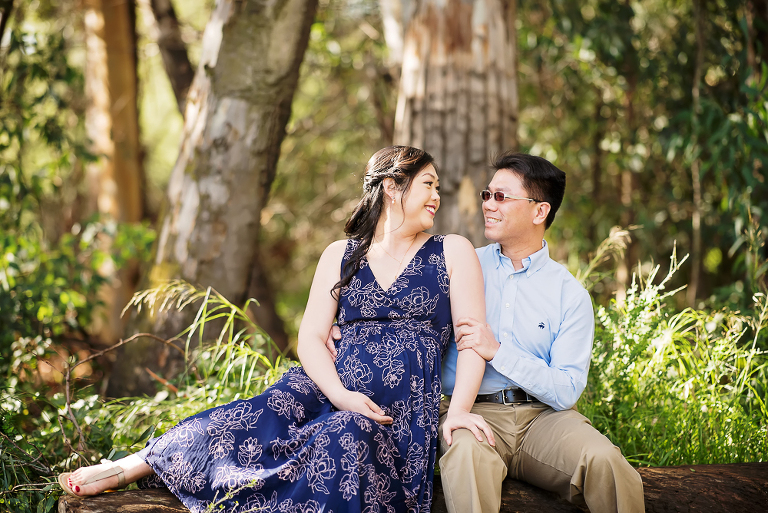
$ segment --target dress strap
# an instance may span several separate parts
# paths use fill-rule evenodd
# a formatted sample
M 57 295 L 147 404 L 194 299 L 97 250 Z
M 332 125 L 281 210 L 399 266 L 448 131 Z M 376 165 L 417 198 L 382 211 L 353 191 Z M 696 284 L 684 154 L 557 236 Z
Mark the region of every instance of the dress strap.
M 346 263 L 351 257 L 353 252 L 359 245 L 360 241 L 356 239 L 348 239 L 346 245 L 344 253 L 341 261 L 341 265 L 340 270 L 343 276 L 343 270 Z

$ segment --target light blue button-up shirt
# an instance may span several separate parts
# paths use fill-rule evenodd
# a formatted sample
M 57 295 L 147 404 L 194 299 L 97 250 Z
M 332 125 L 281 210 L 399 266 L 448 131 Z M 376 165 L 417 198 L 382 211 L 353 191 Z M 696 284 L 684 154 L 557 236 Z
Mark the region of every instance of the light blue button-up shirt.
M 522 269 L 516 271 L 510 259 L 502 254 L 500 244 L 492 244 L 476 250 L 481 264 L 484 278 L 487 322 L 500 346 L 494 358 L 487 363 L 479 394 L 489 394 L 514 386 L 521 388 L 556 410 L 570 409 L 577 401 L 586 385 L 594 334 L 594 312 L 589 294 L 562 265 L 550 259 L 547 243 L 543 240 L 542 249 L 524 259 Z M 452 395 L 455 381 L 458 352 L 455 342 L 451 341 L 442 365 L 443 394 Z

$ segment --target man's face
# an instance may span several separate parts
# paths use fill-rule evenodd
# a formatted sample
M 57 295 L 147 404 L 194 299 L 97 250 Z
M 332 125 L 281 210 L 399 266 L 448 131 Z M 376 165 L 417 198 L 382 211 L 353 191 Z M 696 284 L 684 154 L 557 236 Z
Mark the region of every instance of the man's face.
M 490 199 L 482 203 L 485 225 L 485 237 L 491 241 L 503 244 L 508 241 L 530 236 L 535 227 L 533 220 L 536 214 L 537 206 L 535 202 L 507 198 L 501 202 L 497 202 L 493 197 L 493 193 L 498 192 L 520 197 L 529 197 L 522 184 L 521 180 L 516 173 L 503 169 L 496 172 L 488 187 L 492 195 Z

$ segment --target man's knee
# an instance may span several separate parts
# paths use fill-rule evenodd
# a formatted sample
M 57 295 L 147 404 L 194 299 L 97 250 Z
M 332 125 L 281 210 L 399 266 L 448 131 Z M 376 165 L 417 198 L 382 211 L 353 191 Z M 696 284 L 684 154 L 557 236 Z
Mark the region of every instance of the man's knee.
M 586 466 L 589 472 L 602 482 L 601 487 L 610 482 L 615 483 L 617 493 L 621 494 L 623 490 L 636 490 L 642 498 L 642 480 L 640 476 L 624 457 L 619 448 L 606 439 L 604 443 L 596 444 L 589 448 L 586 455 Z
M 447 509 L 451 513 L 498 511 L 500 507 L 501 493 L 501 484 L 507 473 L 507 467 L 493 447 L 488 444 L 483 436 L 483 441 L 478 441 L 472 432 L 466 429 L 459 429 L 452 432 L 452 443 L 449 447 L 444 441 L 441 442 L 443 451 L 439 464 Z
M 484 435 L 481 433 L 482 441 L 478 441 L 473 433 L 467 429 L 457 429 L 452 432 L 452 442 L 450 446 L 446 443 L 444 439 L 441 439 L 441 452 L 440 465 L 442 470 L 444 464 L 446 464 L 453 460 L 466 463 L 470 461 L 487 463 L 485 462 L 497 460 L 503 464 L 499 456 L 494 449 L 487 441 Z
M 622 454 L 620 449 L 614 445 L 606 438 L 601 443 L 593 444 L 586 449 L 587 461 L 589 465 L 612 469 L 626 469 L 626 467 L 632 468 Z

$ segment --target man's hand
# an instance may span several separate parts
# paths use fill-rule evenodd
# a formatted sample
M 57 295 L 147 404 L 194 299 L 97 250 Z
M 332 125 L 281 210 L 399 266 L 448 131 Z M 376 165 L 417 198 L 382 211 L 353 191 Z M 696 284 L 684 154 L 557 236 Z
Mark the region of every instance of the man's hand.
M 458 350 L 472 349 L 484 359 L 488 361 L 493 359 L 500 346 L 496 340 L 489 325 L 468 317 L 458 319 L 458 321 L 455 325 L 455 337 Z
M 367 396 L 359 392 L 345 390 L 343 394 L 336 398 L 332 402 L 337 409 L 344 411 L 350 411 L 359 413 L 383 425 L 392 425 L 393 418 L 385 415 L 385 411 L 382 409 Z
M 337 352 L 335 346 L 335 341 L 341 339 L 341 334 L 339 326 L 335 324 L 333 324 L 329 332 L 328 337 L 325 344 L 334 361 L 337 356 Z
M 495 446 L 495 439 L 492 431 L 490 427 L 482 416 L 462 410 L 453 410 L 449 409 L 445 422 L 443 424 L 443 437 L 448 445 L 452 445 L 452 431 L 461 428 L 469 429 L 474 435 L 478 441 L 482 442 L 483 439 L 480 433 L 484 433 L 486 439 L 491 446 Z

